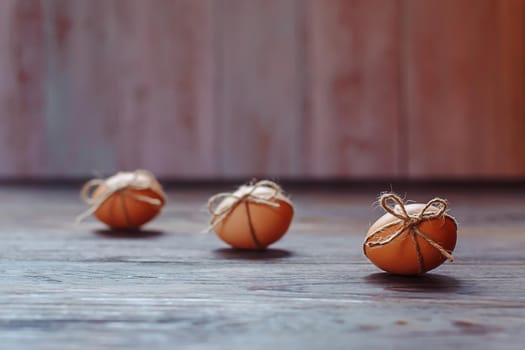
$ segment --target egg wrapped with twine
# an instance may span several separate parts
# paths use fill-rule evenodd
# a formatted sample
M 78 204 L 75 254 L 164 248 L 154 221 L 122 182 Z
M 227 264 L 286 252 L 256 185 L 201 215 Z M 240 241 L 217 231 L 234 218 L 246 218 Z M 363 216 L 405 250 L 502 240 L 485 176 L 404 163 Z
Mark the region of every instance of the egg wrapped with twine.
M 81 192 L 81 198 L 91 207 L 77 218 L 78 223 L 92 214 L 99 220 L 113 229 L 137 229 L 157 216 L 165 202 L 165 194 L 160 184 L 152 173 L 146 170 L 138 170 L 131 172 L 120 172 L 112 176 L 105 179 L 95 179 L 91 180 L 84 185 Z
M 220 193 L 210 198 L 208 202 L 208 210 L 212 216 L 209 230 L 214 230 L 218 237 L 231 246 L 238 249 L 255 250 L 264 250 L 270 245 L 282 238 L 287 231 L 293 218 L 294 210 L 291 200 L 283 192 L 280 186 L 270 180 L 262 180 L 255 183 L 242 186 L 232 193 Z
M 439 198 L 435 198 L 425 204 L 405 204 L 399 196 L 387 192 L 380 197 L 379 202 L 387 213 L 377 220 L 369 229 L 363 244 L 364 253 L 372 263 L 381 269 L 392 274 L 407 275 L 416 275 L 424 273 L 437 267 L 447 260 L 453 262 L 452 252 L 455 247 L 457 238 L 457 224 L 455 219 L 447 213 L 447 202 Z

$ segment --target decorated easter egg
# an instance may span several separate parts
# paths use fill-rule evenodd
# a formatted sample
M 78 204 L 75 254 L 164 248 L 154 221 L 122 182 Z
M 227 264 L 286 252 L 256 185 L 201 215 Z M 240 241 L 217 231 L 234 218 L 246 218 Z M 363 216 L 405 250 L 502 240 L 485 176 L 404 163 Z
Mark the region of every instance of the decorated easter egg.
M 405 205 L 397 195 L 387 194 L 381 197 L 380 202 L 387 212 L 374 223 L 368 231 L 363 246 L 364 252 L 368 259 L 379 268 L 392 274 L 409 275 L 417 275 L 431 270 L 437 267 L 447 260 L 453 261 L 452 252 L 455 248 L 457 237 L 457 224 L 454 218 L 447 213 L 447 204 L 444 200 L 437 198 L 426 204 L 411 204 Z M 388 205 L 390 200 L 395 206 Z
M 155 178 L 150 172 L 143 170 L 139 170 L 132 172 L 120 172 L 106 179 L 98 179 L 92 180 L 85 185 L 82 191 L 82 197 L 91 207 L 83 216 L 92 214 L 99 220 L 103 222 L 113 229 L 135 229 L 140 227 L 151 220 L 158 215 L 165 202 L 165 195 L 161 186 Z
M 211 225 L 218 237 L 228 244 L 235 248 L 243 249 L 260 250 L 264 249 L 281 238 L 287 231 L 293 218 L 294 210 L 291 200 L 284 194 L 278 185 L 270 181 L 260 181 L 254 184 L 242 186 L 233 193 L 221 193 L 211 198 L 209 202 L 210 211 L 212 215 Z

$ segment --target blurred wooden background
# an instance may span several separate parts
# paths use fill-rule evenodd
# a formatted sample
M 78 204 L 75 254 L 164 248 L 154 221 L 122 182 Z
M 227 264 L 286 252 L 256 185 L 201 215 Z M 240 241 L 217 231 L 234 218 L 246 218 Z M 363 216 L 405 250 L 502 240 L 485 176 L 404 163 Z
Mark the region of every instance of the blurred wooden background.
M 525 178 L 525 0 L 0 0 L 0 178 L 88 177 L 94 170 L 107 174 L 120 169 L 149 168 L 161 177 L 179 179 L 198 178 L 202 179 L 277 176 L 285 178 Z

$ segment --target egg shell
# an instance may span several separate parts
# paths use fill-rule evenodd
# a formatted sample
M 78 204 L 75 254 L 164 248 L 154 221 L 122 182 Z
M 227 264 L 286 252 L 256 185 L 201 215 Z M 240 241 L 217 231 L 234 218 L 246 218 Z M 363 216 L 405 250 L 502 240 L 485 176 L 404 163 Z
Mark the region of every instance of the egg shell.
M 446 259 L 438 250 L 430 245 L 427 241 L 417 235 L 416 237 L 423 259 L 423 268 L 421 272 L 415 244 L 408 230 L 405 230 L 405 232 L 389 243 L 381 246 L 369 247 L 365 244 L 364 247 L 365 254 L 371 262 L 381 269 L 392 274 L 409 275 L 416 275 L 420 273 L 429 271 L 441 265 Z M 423 221 L 417 226 L 421 231 L 441 246 L 447 251 L 452 252 L 455 247 L 457 238 L 457 224 L 453 217 L 445 214 L 442 217 Z M 367 234 L 365 241 L 375 242 L 385 239 L 391 235 L 403 225 L 401 223 L 382 229 L 381 228 L 399 219 L 387 212 L 371 226 Z M 409 215 L 417 215 L 426 206 L 423 204 L 410 204 L 405 206 Z M 370 235 L 381 229 L 381 232 L 368 239 Z M 428 213 L 438 209 L 428 209 Z M 399 211 L 398 207 L 395 211 Z
M 238 203 L 231 211 L 215 228 L 216 234 L 225 242 L 235 248 L 257 250 L 264 249 L 281 238 L 287 231 L 293 218 L 294 210 L 289 199 L 282 197 L 279 199 L 271 200 L 279 205 L 277 208 L 263 203 L 258 203 L 245 200 Z M 256 188 L 254 194 L 259 195 L 264 194 L 265 191 L 274 191 L 264 187 Z M 250 190 L 250 186 L 244 186 L 234 194 L 240 195 Z M 231 200 L 227 199 L 220 205 L 231 205 Z M 252 235 L 251 227 L 253 227 L 253 234 L 256 236 L 257 243 Z
M 114 229 L 136 229 L 148 222 L 158 215 L 164 202 L 164 194 L 161 186 L 155 179 L 138 179 L 150 182 L 151 189 L 136 189 L 129 187 L 113 194 L 99 206 L 93 215 L 98 219 Z M 116 177 L 112 177 L 95 189 L 92 195 L 94 199 L 104 194 L 108 189 L 107 183 Z M 136 195 L 143 196 L 161 201 L 162 205 L 157 205 L 139 200 L 135 197 Z M 114 176 L 131 174 L 129 173 L 121 173 Z

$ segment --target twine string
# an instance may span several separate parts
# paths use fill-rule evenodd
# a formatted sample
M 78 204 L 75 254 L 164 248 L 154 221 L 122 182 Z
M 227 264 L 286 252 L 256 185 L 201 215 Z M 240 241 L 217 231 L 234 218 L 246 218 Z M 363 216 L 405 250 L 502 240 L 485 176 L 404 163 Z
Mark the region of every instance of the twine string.
M 454 259 L 451 253 L 449 252 L 419 229 L 418 225 L 424 221 L 443 217 L 447 209 L 447 204 L 446 200 L 439 198 L 435 198 L 431 200 L 415 215 L 410 215 L 407 211 L 405 205 L 400 197 L 392 193 L 382 194 L 379 202 L 384 210 L 398 219 L 373 233 L 367 237 L 367 242 L 365 243 L 367 247 L 373 247 L 386 245 L 390 243 L 401 235 L 406 231 L 408 231 L 414 243 L 418 259 L 420 274 L 424 268 L 424 260 L 417 237 L 420 237 L 441 253 L 446 259 L 452 262 Z M 385 228 L 397 225 L 402 224 L 397 230 L 386 238 L 378 241 L 370 242 L 369 240 L 383 231 Z
M 140 175 L 144 175 L 151 179 L 155 178 L 148 170 L 136 170 L 131 178 L 117 182 L 119 183 L 110 185 L 103 179 L 93 179 L 89 181 L 82 187 L 81 194 L 82 200 L 90 206 L 87 210 L 77 216 L 76 221 L 77 224 L 96 212 L 101 206 L 105 202 L 114 194 L 117 193 L 125 194 L 136 200 L 157 206 L 161 206 L 163 201 L 140 194 L 124 192 L 129 189 L 142 190 L 146 190 L 151 188 L 151 180 L 146 184 L 138 184 L 137 179 Z M 93 197 L 94 192 L 102 183 L 107 187 L 105 192 L 97 197 Z
M 259 250 L 262 246 L 258 241 L 253 226 L 250 211 L 248 205 L 250 203 L 257 203 L 267 205 L 275 208 L 280 206 L 279 203 L 275 202 L 275 199 L 282 195 L 282 190 L 280 186 L 274 182 L 269 180 L 262 180 L 252 184 L 250 190 L 242 195 L 238 195 L 234 193 L 227 192 L 219 193 L 211 197 L 208 201 L 208 210 L 212 217 L 210 225 L 206 231 L 211 231 L 224 221 L 237 205 L 241 203 L 245 203 L 248 220 L 250 227 L 250 233 L 255 245 Z M 268 188 L 272 190 L 270 194 L 257 194 L 256 191 L 260 188 Z M 225 200 L 230 200 L 229 202 L 225 202 Z
M 424 272 L 423 271 L 424 263 L 424 258 L 421 252 L 421 249 L 414 230 L 413 230 L 411 231 L 410 232 L 410 236 L 413 242 L 415 247 L 418 260 L 419 272 L 420 273 Z
M 250 233 L 252 239 L 257 249 L 261 250 L 263 247 L 259 241 L 256 234 L 253 224 L 250 210 L 248 201 L 244 201 L 244 204 L 247 216 Z

